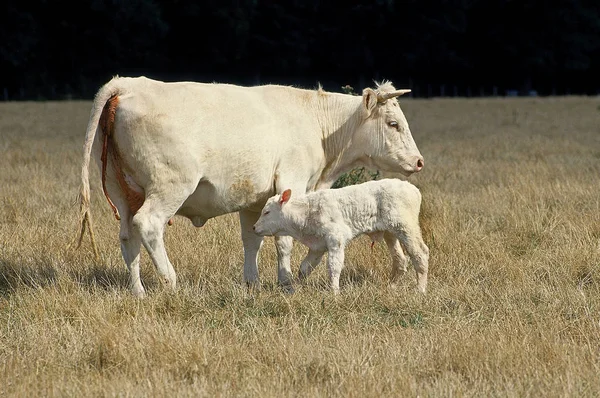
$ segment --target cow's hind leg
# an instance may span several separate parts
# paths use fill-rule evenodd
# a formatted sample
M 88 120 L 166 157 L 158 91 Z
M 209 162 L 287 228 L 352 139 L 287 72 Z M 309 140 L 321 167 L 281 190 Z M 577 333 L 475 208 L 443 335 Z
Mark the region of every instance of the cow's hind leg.
M 407 259 L 404 253 L 401 245 L 399 241 L 396 236 L 392 233 L 386 231 L 383 236 L 388 248 L 392 261 L 392 269 L 390 281 L 394 284 L 398 280 L 400 276 L 405 274 L 407 270 Z
M 140 277 L 140 258 L 141 238 L 137 229 L 132 226 L 132 217 L 129 211 L 120 211 L 121 215 L 120 238 L 122 255 L 129 271 L 129 287 L 131 292 L 137 297 L 143 297 L 145 293 Z
M 139 232 L 133 226 L 133 217 L 127 201 L 117 184 L 114 181 L 110 180 L 106 182 L 106 187 L 120 215 L 120 229 L 119 236 L 122 255 L 129 271 L 129 289 L 136 297 L 143 297 L 145 293 L 140 277 L 140 258 L 141 238 Z
M 253 226 L 260 216 L 260 213 L 243 210 L 239 212 L 242 239 L 243 243 L 244 253 L 243 278 L 249 289 L 250 290 L 259 290 L 260 288 L 259 272 L 258 267 L 258 254 L 263 242 L 263 237 L 256 234 L 253 230 Z
M 180 196 L 176 197 L 171 196 L 167 197 L 160 195 L 151 195 L 145 198 L 144 204 L 133 217 L 133 226 L 139 234 L 142 242 L 154 264 L 162 283 L 167 287 L 174 290 L 176 286 L 176 273 L 167 255 L 163 238 L 165 227 L 168 222 L 174 215 L 189 194 L 184 188 L 179 189 Z

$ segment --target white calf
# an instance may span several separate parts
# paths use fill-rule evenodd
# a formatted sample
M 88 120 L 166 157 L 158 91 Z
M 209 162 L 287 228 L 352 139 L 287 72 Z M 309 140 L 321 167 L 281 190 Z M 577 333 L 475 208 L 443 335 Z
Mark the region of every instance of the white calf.
M 362 234 L 368 234 L 374 241 L 384 239 L 389 249 L 392 259 L 392 279 L 396 278 L 402 271 L 406 271 L 406 259 L 399 241 L 405 247 L 417 274 L 417 283 L 419 291 L 426 293 L 429 251 L 422 238 L 419 222 L 421 195 L 417 187 L 408 182 L 396 179 L 383 179 L 337 189 L 326 189 L 295 196 L 291 199 L 291 190 L 287 189 L 282 194 L 271 197 L 266 203 L 259 218 L 253 228 L 256 233 L 263 236 L 291 236 L 309 247 L 309 252 L 301 263 L 299 275 L 300 279 L 306 278 L 320 261 L 324 253 L 328 252 L 328 267 L 331 286 L 335 293 L 339 293 L 339 277 L 344 264 L 344 250 L 349 241 Z

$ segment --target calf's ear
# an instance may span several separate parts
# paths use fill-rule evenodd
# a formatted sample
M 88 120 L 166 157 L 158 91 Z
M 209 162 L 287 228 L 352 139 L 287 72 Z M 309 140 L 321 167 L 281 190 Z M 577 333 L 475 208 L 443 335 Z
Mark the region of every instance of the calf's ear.
M 281 195 L 281 197 L 279 201 L 279 204 L 282 205 L 285 203 L 287 203 L 290 198 L 291 194 L 291 189 L 286 189 Z

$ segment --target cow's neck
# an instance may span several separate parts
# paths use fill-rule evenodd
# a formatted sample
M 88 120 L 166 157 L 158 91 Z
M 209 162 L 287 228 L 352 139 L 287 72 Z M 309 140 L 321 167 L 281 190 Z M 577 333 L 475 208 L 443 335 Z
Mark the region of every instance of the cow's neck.
M 326 163 L 316 188 L 329 188 L 340 175 L 352 168 L 364 164 L 360 150 L 353 143 L 354 133 L 362 121 L 362 96 L 355 96 L 329 93 L 319 96 L 318 118 L 322 131 L 322 140 Z

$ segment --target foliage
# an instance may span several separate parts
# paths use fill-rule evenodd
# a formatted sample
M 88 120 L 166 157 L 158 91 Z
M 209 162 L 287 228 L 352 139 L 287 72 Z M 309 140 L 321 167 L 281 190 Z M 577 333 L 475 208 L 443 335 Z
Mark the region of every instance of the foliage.
M 375 180 L 379 178 L 380 172 L 378 171 L 369 171 L 364 168 L 366 167 L 359 167 L 351 170 L 343 174 L 336 180 L 332 186 L 332 188 L 339 188 L 350 185 L 354 185 L 360 183 L 370 180 Z M 349 85 L 341 86 L 342 91 L 346 94 L 353 95 L 359 95 L 355 92 L 353 87 Z
M 339 188 L 350 185 L 354 185 L 360 183 L 370 180 L 374 180 L 378 179 L 380 175 L 379 171 L 372 172 L 365 169 L 365 167 L 362 167 L 353 169 L 348 172 L 341 175 L 335 182 L 332 186 L 332 188 Z

